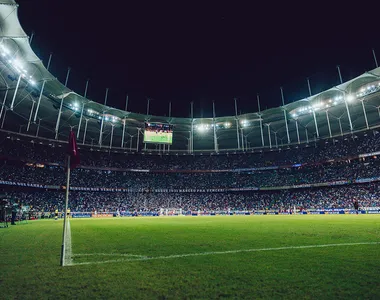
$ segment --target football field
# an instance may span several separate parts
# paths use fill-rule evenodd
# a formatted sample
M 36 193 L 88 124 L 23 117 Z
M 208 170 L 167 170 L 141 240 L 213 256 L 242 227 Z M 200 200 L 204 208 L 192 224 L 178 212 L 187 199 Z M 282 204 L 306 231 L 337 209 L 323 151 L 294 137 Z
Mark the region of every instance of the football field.
M 66 267 L 59 267 L 63 220 L 40 220 L 0 229 L 0 283 L 1 299 L 73 298 L 84 299 L 126 298 L 131 299 L 202 299 L 239 298 L 254 299 L 295 298 L 310 299 L 353 298 L 380 299 L 380 215 L 264 215 L 258 216 L 161 217 L 112 218 L 108 219 L 70 219 L 71 247 Z

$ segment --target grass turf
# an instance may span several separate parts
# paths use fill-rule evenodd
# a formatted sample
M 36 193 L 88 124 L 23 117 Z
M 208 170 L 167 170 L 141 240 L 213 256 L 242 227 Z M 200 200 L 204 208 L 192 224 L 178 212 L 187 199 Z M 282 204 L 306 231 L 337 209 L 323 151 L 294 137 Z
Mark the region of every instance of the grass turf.
M 0 229 L 1 252 L 0 257 L 0 298 L 10 299 L 29 298 L 103 298 L 162 299 L 271 298 L 296 298 L 310 299 L 353 298 L 380 299 L 380 244 L 251 252 L 245 252 L 196 256 L 102 263 L 107 260 L 136 258 L 114 254 L 126 254 L 153 257 L 221 251 L 346 243 L 380 242 L 380 215 L 322 215 L 268 216 L 183 217 L 100 219 L 71 219 L 73 266 L 59 267 L 60 248 L 62 235 L 62 221 L 47 220 L 35 221 L 5 229 Z

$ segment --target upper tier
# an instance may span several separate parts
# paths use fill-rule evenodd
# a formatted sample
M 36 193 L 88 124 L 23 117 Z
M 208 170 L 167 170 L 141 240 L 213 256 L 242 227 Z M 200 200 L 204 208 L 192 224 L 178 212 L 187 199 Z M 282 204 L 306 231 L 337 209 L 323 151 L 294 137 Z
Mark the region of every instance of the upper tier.
M 104 148 L 84 146 L 80 146 L 81 165 L 88 167 L 117 168 L 125 169 L 146 170 L 226 170 L 248 168 L 256 168 L 304 164 L 320 163 L 332 160 L 352 158 L 361 154 L 370 154 L 374 156 L 380 154 L 380 134 L 376 129 L 355 135 L 345 136 L 324 141 L 313 142 L 309 144 L 282 147 L 275 149 L 258 150 L 244 153 L 232 152 L 225 154 L 182 155 L 165 153 L 157 154 L 132 153 L 121 151 L 110 151 Z M 63 166 L 65 162 L 65 151 L 68 144 L 39 138 L 32 138 L 28 136 L 0 131 L 0 158 L 20 159 L 28 162 L 57 163 Z

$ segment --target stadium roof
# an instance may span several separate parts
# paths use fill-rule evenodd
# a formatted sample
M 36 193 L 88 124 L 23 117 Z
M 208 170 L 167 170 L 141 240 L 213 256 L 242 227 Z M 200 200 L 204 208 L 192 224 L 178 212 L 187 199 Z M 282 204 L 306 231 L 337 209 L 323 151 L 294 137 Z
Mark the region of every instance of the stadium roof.
M 43 63 L 31 48 L 28 37 L 20 25 L 17 13 L 17 3 L 12 0 L 0 0 L 0 77 L 1 87 L 0 98 L 1 108 L 0 121 L 1 128 L 54 139 L 66 140 L 70 129 L 78 131 L 80 122 L 79 142 L 82 143 L 85 135 L 85 143 L 97 145 L 99 141 L 101 123 L 103 118 L 102 139 L 102 146 L 123 147 L 130 149 L 141 148 L 143 128 L 145 121 L 171 123 L 174 127 L 172 150 L 191 151 L 192 128 L 193 130 L 193 150 L 208 150 L 245 149 L 264 147 L 275 147 L 281 144 L 297 144 L 316 138 L 324 138 L 378 126 L 380 122 L 380 68 L 369 71 L 349 81 L 322 92 L 280 107 L 235 116 L 233 111 L 230 116 L 210 118 L 184 118 L 147 115 L 125 111 L 97 103 L 73 91 L 48 71 L 48 63 Z M 148 151 L 158 149 L 158 145 L 146 145 Z M 213 126 L 215 126 L 217 148 L 215 143 Z M 83 117 L 80 123 L 82 110 Z

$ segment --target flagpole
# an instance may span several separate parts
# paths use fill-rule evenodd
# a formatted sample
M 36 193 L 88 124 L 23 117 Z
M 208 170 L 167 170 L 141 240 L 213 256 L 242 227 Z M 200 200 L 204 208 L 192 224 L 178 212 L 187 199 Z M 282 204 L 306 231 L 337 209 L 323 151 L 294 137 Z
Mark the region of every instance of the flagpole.
M 65 249 L 66 237 L 67 219 L 68 199 L 69 195 L 70 175 L 70 162 L 71 156 L 69 155 L 67 155 L 67 172 L 66 185 L 65 204 L 64 214 L 63 233 L 61 251 L 61 263 L 60 261 L 61 266 L 64 266 L 65 264 Z

